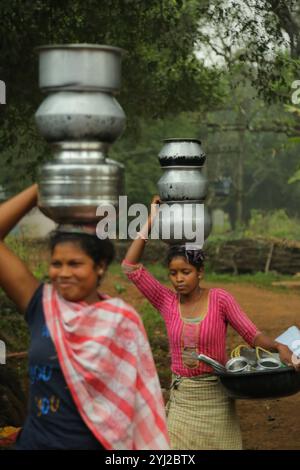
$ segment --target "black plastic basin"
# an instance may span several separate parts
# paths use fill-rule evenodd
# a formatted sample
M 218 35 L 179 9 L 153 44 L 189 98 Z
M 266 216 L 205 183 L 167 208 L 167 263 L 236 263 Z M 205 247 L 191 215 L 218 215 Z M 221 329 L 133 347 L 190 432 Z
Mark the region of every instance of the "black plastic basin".
M 292 395 L 300 391 L 300 372 L 296 372 L 293 367 L 285 367 L 269 371 L 259 371 L 239 373 L 218 373 L 221 383 L 230 397 L 238 399 L 270 399 Z

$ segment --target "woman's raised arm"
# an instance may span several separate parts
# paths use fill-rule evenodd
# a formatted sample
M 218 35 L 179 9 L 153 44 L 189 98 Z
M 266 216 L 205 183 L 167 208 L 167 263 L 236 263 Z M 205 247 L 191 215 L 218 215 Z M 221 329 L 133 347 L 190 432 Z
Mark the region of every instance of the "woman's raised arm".
M 16 305 L 21 312 L 25 312 L 30 300 L 38 286 L 39 282 L 33 275 L 22 260 L 17 256 L 4 244 L 3 239 L 25 214 L 29 212 L 37 203 L 37 185 L 35 184 L 20 193 L 7 201 L 0 205 L 0 285 Z
M 146 223 L 141 230 L 138 238 L 133 241 L 128 249 L 123 262 L 126 264 L 137 264 L 140 260 L 142 256 L 145 246 L 145 242 L 147 241 L 149 233 L 151 230 L 153 220 L 157 212 L 157 208 L 160 202 L 161 202 L 159 196 L 155 195 L 152 199 L 151 204 L 151 212 L 148 218 Z
M 13 197 L 8 200 L 0 205 L 0 239 L 3 240 L 6 236 L 14 227 L 20 220 L 24 215 L 28 213 L 31 209 L 37 205 L 38 184 L 34 184 L 20 193 Z

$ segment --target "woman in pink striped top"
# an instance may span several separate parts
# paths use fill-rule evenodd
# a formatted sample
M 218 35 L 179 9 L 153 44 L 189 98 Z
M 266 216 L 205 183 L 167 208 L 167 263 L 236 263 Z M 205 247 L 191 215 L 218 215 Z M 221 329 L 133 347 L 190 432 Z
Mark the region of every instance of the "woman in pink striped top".
M 279 353 L 283 362 L 290 364 L 292 353 L 287 347 L 272 340 L 260 332 L 246 315 L 232 296 L 224 290 L 218 288 L 208 289 L 199 286 L 203 275 L 203 267 L 204 255 L 202 250 L 186 250 L 184 246 L 174 246 L 169 250 L 168 259 L 169 278 L 176 292 L 162 284 L 150 274 L 144 266 L 139 263 L 151 225 L 152 220 L 150 216 L 138 239 L 133 241 L 122 264 L 125 273 L 141 292 L 161 314 L 165 322 L 171 351 L 171 367 L 173 375 L 170 398 L 167 405 L 168 427 L 172 449 L 242 449 L 241 435 L 233 400 L 227 397 L 211 367 L 199 361 L 195 356 L 202 353 L 224 364 L 226 360 L 226 331 L 229 323 L 251 347 L 259 346 Z M 160 201 L 154 197 L 154 203 Z

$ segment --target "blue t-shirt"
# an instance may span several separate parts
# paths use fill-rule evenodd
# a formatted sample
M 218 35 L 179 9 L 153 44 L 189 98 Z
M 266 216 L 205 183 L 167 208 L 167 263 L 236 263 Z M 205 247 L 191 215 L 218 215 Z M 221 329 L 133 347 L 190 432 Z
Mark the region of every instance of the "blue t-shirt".
M 19 450 L 59 449 L 78 450 L 76 449 L 100 450 L 104 448 L 89 429 L 81 418 L 65 380 L 59 364 L 56 351 L 45 322 L 44 312 L 42 303 L 43 285 L 40 285 L 33 296 L 26 312 L 25 318 L 29 326 L 31 339 L 29 353 L 29 371 L 30 387 L 29 412 L 23 428 L 17 440 L 15 448 Z

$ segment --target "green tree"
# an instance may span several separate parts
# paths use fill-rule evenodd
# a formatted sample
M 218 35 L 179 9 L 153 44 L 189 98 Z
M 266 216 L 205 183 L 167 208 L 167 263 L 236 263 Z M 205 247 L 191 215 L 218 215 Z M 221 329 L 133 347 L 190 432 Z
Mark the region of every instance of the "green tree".
M 206 44 L 209 50 L 213 53 L 214 59 L 223 62 L 229 70 L 238 60 L 246 73 L 246 77 L 265 99 L 270 102 L 278 99 L 290 101 L 291 93 L 291 84 L 298 76 L 300 61 L 300 6 L 298 0 L 208 0 L 208 6 L 199 5 L 199 9 L 202 14 L 200 20 L 200 30 L 199 41 Z M 245 64 L 249 65 L 246 69 Z
M 0 128 L 0 151 L 2 163 L 2 182 L 7 183 L 8 179 L 17 187 L 32 179 L 39 163 L 50 157 L 50 152 L 36 132 L 33 120 L 33 115 L 42 99 L 37 83 L 38 74 L 36 46 L 52 43 L 92 43 L 116 45 L 127 50 L 123 62 L 123 83 L 119 100 L 128 115 L 128 135 L 132 135 L 137 141 L 140 131 L 140 119 L 144 117 L 157 118 L 178 113 L 182 111 L 209 107 L 219 101 L 222 94 L 218 71 L 212 67 L 205 67 L 194 54 L 194 45 L 198 34 L 197 1 L 191 0 L 115 0 L 111 2 L 104 0 L 88 0 L 84 2 L 77 0 L 53 1 L 43 0 L 2 0 L 0 7 L 0 17 L 4 19 L 0 24 L 1 47 L 0 52 L 0 78 L 7 83 L 7 105 L 1 107 Z

